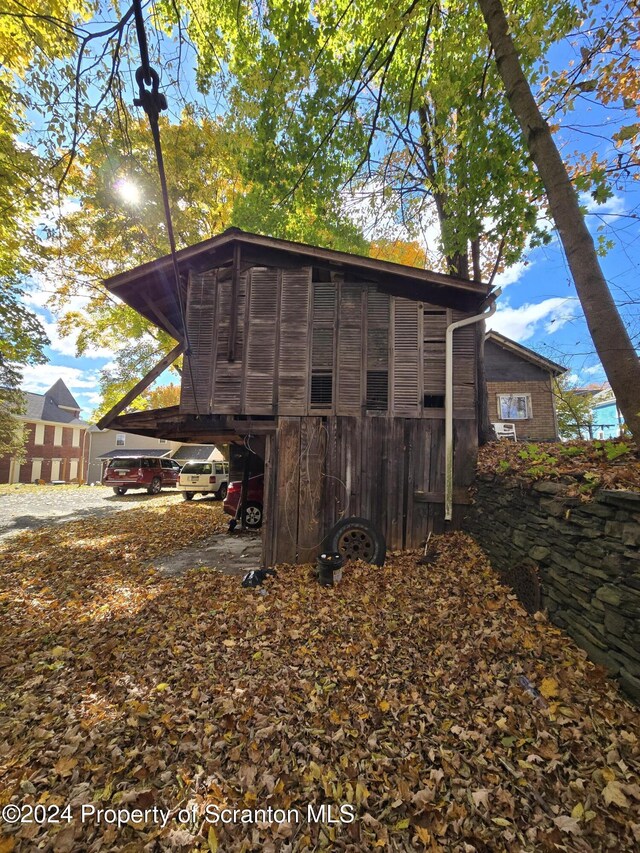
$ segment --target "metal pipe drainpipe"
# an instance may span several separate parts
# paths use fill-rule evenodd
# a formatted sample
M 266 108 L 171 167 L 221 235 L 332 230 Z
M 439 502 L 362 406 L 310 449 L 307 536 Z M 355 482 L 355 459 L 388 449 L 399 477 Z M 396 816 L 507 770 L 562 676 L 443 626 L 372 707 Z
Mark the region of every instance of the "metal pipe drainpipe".
M 445 382 L 445 521 L 451 521 L 453 512 L 453 467 L 454 459 L 453 436 L 453 333 L 459 328 L 476 323 L 482 320 L 486 320 L 494 314 L 496 309 L 496 299 L 502 291 L 498 290 L 491 295 L 492 301 L 487 311 L 450 324 L 446 330 L 446 342 L 445 357 L 446 361 Z

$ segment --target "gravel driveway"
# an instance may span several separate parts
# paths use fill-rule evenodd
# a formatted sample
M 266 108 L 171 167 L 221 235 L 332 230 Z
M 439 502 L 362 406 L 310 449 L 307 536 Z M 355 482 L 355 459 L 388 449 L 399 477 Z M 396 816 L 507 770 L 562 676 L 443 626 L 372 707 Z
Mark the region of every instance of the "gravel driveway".
M 174 491 L 164 491 L 157 495 L 147 495 L 144 490 L 133 492 L 124 496 L 116 496 L 110 488 L 99 486 L 94 487 L 88 486 L 23 486 L 0 493 L 0 541 L 24 530 L 34 529 L 51 524 L 63 523 L 90 517 L 103 517 L 115 512 L 132 509 L 148 503 L 174 503 L 182 500 L 181 494 Z

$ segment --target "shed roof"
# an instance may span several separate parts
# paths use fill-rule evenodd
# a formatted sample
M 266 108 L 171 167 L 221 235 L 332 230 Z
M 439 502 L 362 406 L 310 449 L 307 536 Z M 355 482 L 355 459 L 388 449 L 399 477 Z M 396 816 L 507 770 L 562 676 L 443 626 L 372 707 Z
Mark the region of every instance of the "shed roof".
M 218 461 L 216 457 L 222 460 L 222 455 L 218 450 L 217 454 L 215 445 L 202 445 L 182 444 L 171 457 L 175 460 L 194 461 L 207 461 L 211 460 Z
M 564 367 L 524 346 L 491 329 L 486 335 L 485 340 L 490 341 L 516 355 L 548 371 L 554 375 L 559 375 L 566 372 L 568 368 Z
M 480 307 L 491 290 L 490 285 L 423 269 L 352 254 L 264 236 L 230 228 L 219 235 L 177 251 L 177 259 L 181 275 L 193 271 L 201 271 L 232 263 L 235 249 L 239 248 L 241 266 L 290 266 L 294 264 L 312 264 L 354 276 L 363 281 L 374 282 L 383 290 L 392 294 L 471 311 Z M 183 325 L 175 288 L 172 258 L 168 255 L 112 277 L 105 282 L 107 289 L 152 322 L 180 341 L 183 334 Z
M 98 458 L 103 459 L 128 458 L 147 457 L 161 458 L 169 456 L 171 450 L 158 448 L 148 449 L 141 448 L 128 450 L 119 448 L 99 455 Z

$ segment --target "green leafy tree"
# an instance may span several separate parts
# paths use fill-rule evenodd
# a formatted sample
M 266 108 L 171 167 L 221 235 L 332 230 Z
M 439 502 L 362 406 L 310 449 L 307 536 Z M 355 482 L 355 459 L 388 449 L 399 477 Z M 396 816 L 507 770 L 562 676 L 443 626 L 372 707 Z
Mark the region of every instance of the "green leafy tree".
M 592 436 L 593 414 L 593 398 L 591 394 L 580 393 L 565 373 L 555 379 L 553 386 L 559 435 L 563 440 L 579 439 Z
M 551 213 L 556 224 L 593 342 L 628 428 L 636 440 L 640 440 L 640 362 L 627 330 L 614 302 L 600 265 L 593 239 L 586 226 L 577 193 L 555 143 L 549 126 L 541 114 L 528 82 L 511 34 L 511 29 L 500 0 L 477 0 L 483 14 L 499 71 L 503 80 L 508 102 L 521 127 L 522 135 L 540 174 L 549 202 Z

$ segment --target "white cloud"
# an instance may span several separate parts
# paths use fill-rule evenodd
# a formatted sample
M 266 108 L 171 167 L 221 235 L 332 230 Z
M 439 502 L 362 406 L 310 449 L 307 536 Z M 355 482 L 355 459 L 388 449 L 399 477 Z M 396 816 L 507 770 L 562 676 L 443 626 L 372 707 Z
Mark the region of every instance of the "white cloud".
M 598 364 L 588 367 L 582 369 L 580 373 L 590 376 L 600 376 L 604 377 L 605 373 L 602 365 L 598 363 Z
M 99 378 L 98 371 L 85 372 L 78 368 L 50 363 L 45 365 L 23 367 L 23 380 L 21 384 L 22 390 L 41 394 L 47 391 L 58 379 L 62 379 L 72 393 L 76 392 L 82 393 L 85 388 L 95 392 L 99 385 Z
M 579 203 L 586 208 L 588 214 L 601 215 L 607 215 L 608 221 L 612 221 L 618 218 L 624 214 L 626 209 L 624 196 L 614 195 L 603 203 L 599 203 L 594 200 L 590 193 L 586 192 L 582 192 L 579 196 Z
M 557 331 L 568 322 L 574 318 L 578 309 L 578 304 L 575 298 L 553 297 L 534 304 L 527 303 L 517 308 L 513 308 L 507 304 L 498 310 L 487 322 L 487 326 L 516 341 L 522 342 L 534 336 L 539 329 L 540 324 L 544 323 L 544 328 L 547 333 L 551 334 Z
M 503 289 L 509 285 L 518 282 L 528 270 L 532 266 L 531 262 L 523 261 L 515 263 L 503 271 L 497 274 L 494 280 L 494 285 Z
M 38 314 L 40 320 L 50 341 L 50 349 L 62 355 L 75 357 L 77 352 L 77 334 L 72 333 L 64 337 L 59 334 L 56 322 L 50 322 Z M 114 353 L 111 349 L 104 347 L 95 347 L 91 346 L 83 353 L 82 357 L 90 359 L 107 358 L 113 358 Z

